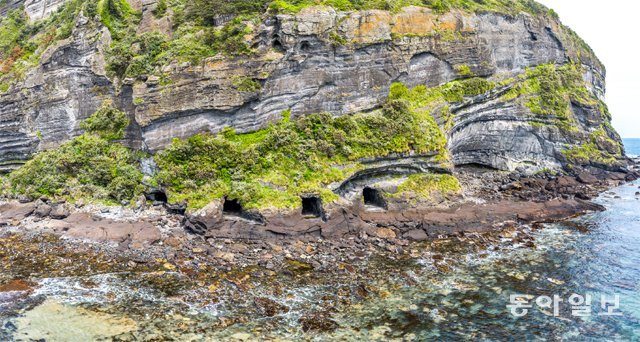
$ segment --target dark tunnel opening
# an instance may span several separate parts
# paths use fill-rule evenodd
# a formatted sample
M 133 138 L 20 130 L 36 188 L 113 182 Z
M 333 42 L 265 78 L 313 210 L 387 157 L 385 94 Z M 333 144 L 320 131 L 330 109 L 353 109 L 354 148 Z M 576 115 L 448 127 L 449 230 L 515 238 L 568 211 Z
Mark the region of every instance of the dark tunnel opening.
M 324 212 L 321 198 L 314 196 L 309 197 L 302 197 L 302 215 L 306 216 L 319 217 L 324 217 Z
M 386 201 L 381 191 L 379 190 L 368 187 L 363 188 L 363 194 L 364 204 L 368 206 L 372 206 L 384 209 L 386 210 L 388 206 Z

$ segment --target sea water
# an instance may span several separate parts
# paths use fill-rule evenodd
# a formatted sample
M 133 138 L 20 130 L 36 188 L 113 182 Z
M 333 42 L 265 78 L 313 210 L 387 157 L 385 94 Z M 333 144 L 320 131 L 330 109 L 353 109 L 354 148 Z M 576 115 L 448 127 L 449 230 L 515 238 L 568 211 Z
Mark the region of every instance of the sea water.
M 627 155 L 631 156 L 632 157 L 640 157 L 640 138 L 631 138 L 627 139 L 623 139 L 623 141 Z

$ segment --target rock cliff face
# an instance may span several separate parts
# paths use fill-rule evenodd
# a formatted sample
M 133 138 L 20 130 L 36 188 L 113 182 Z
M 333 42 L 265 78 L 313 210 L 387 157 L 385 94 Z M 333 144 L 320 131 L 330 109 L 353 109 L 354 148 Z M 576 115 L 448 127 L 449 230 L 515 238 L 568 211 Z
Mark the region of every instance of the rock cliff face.
M 7 92 L 0 95 L 0 116 L 2 123 L 0 134 L 0 158 L 4 169 L 10 169 L 31 156 L 37 150 L 55 147 L 60 143 L 80 133 L 79 122 L 86 118 L 98 108 L 104 99 L 114 95 L 111 82 L 105 75 L 102 48 L 108 46 L 109 38 L 108 31 L 90 25 L 87 18 L 79 17 L 76 22 L 73 35 L 67 39 L 57 42 L 43 53 L 37 66 L 29 71 L 23 81 L 15 85 Z
M 205 130 L 217 131 L 226 126 L 232 126 L 242 131 L 254 130 L 279 117 L 283 111 L 290 109 L 294 116 L 319 112 L 341 115 L 375 109 L 387 98 L 389 86 L 394 82 L 402 82 L 410 86 L 423 84 L 434 86 L 463 77 L 455 70 L 468 66 L 471 74 L 486 77 L 504 74 L 516 75 L 523 72 L 525 68 L 547 63 L 564 64 L 578 52 L 562 44 L 563 34 L 557 23 L 524 15 L 512 18 L 497 14 L 468 15 L 454 13 L 438 16 L 425 9 L 411 7 L 396 15 L 381 11 L 370 11 L 346 14 L 324 9 L 310 8 L 295 16 L 277 16 L 260 27 L 254 45 L 276 48 L 258 59 L 231 61 L 211 61 L 202 67 L 174 66 L 169 71 L 178 76 L 170 87 L 160 87 L 150 82 L 134 84 L 134 96 L 144 99 L 145 104 L 136 108 L 136 119 L 141 124 L 144 140 L 153 151 L 168 145 L 173 137 L 192 134 Z M 529 144 L 536 135 L 523 133 L 514 117 L 526 120 L 527 113 L 519 107 L 505 110 L 512 116 L 494 115 L 490 123 L 486 118 L 475 124 L 467 120 L 453 130 L 452 149 L 454 159 L 460 163 L 477 163 L 499 168 L 508 168 L 527 159 L 517 145 L 510 151 L 499 145 L 485 145 L 487 156 L 478 161 L 468 154 L 479 149 L 472 143 L 490 138 L 482 135 L 504 128 L 521 132 L 514 142 L 505 140 L 504 145 Z M 604 71 L 597 61 L 586 60 L 592 90 L 602 97 L 604 89 Z M 239 92 L 233 85 L 233 76 L 247 77 L 261 81 L 262 89 L 257 92 Z M 532 162 L 538 157 L 551 161 L 555 160 L 553 147 L 539 146 L 527 152 Z M 334 33 L 350 43 L 338 46 L 330 39 Z M 490 160 L 495 151 L 505 152 L 504 160 Z M 454 27 L 450 38 L 436 33 Z M 465 110 L 474 113 L 483 102 Z
M 111 41 L 109 31 L 91 18 L 78 17 L 71 37 L 48 48 L 35 68 L 0 97 L 0 115 L 2 122 L 0 157 L 6 168 L 11 168 L 38 150 L 51 147 L 79 133 L 78 123 L 94 111 L 104 99 L 111 98 L 134 119 L 127 138 L 135 145 L 148 147 L 152 152 L 164 149 L 174 137 L 184 138 L 203 131 L 217 132 L 227 126 L 242 132 L 253 131 L 281 118 L 282 111 L 291 110 L 293 117 L 311 113 L 328 112 L 338 116 L 378 109 L 387 97 L 391 83 L 401 82 L 410 87 L 420 85 L 435 86 L 472 76 L 501 80 L 523 74 L 526 69 L 544 64 L 562 65 L 570 62 L 580 64 L 585 84 L 594 97 L 603 99 L 605 70 L 593 55 L 576 43 L 576 38 L 555 19 L 524 14 L 513 16 L 495 13 L 470 14 L 457 11 L 439 15 L 426 8 L 408 7 L 395 14 L 384 11 L 338 12 L 328 7 L 310 7 L 295 15 L 268 16 L 245 38 L 258 52 L 252 57 L 230 58 L 212 58 L 199 65 L 173 63 L 160 70 L 164 83 L 154 74 L 136 79 L 108 78 L 105 71 L 105 53 Z M 554 125 L 532 125 L 534 113 L 518 101 L 505 101 L 495 92 L 470 99 L 451 108 L 454 118 L 453 126 L 447 129 L 451 157 L 455 165 L 477 164 L 503 170 L 513 170 L 522 166 L 559 167 L 566 162 L 561 151 L 588 140 L 589 135 L 609 121 L 598 106 L 572 105 L 577 127 L 568 134 Z M 160 30 L 170 35 L 170 18 L 160 22 L 149 13 L 157 6 L 153 0 L 135 4 L 142 12 L 140 32 Z M 26 1 L 23 6 L 32 20 L 41 20 L 61 5 L 64 1 Z M 238 81 L 248 79 L 259 86 L 248 89 L 238 86 Z M 616 133 L 609 129 L 607 135 L 617 141 Z M 3 9 L 16 7 L 19 3 L 9 2 Z
M 68 1 L 66 0 L 7 0 L 0 3 L 0 15 L 5 16 L 11 11 L 19 8 L 23 6 L 26 13 L 30 19 L 30 20 L 37 21 L 47 18 Z
M 61 7 L 68 0 L 25 0 L 24 7 L 26 12 L 30 19 L 30 20 L 37 21 L 47 18 L 49 16 Z
M 89 157 L 66 145 L 67 155 L 35 160 L 14 173 L 31 198 L 53 195 L 65 199 L 77 191 L 127 203 L 146 189 L 146 199 L 165 206 L 170 214 L 185 214 L 184 225 L 189 231 L 214 237 L 258 238 L 309 235 L 336 236 L 364 231 L 376 236 L 376 226 L 394 227 L 401 236 L 434 236 L 485 227 L 493 214 L 505 219 L 533 222 L 539 219 L 516 214 L 527 209 L 553 220 L 595 208 L 585 201 L 593 196 L 592 182 L 602 187 L 638 176 L 627 168 L 620 138 L 610 124 L 611 117 L 604 102 L 606 70 L 586 44 L 549 12 L 506 14 L 495 11 L 465 11 L 453 9 L 443 13 L 412 5 L 392 12 L 379 10 L 339 11 L 327 6 L 307 7 L 293 14 L 276 14 L 273 10 L 251 17 L 225 15 L 213 17 L 207 25 L 184 29 L 184 9 L 153 0 L 106 0 L 93 7 L 89 1 L 2 1 L 0 28 L 20 25 L 17 13 L 38 25 L 30 44 L 0 47 L 0 172 L 15 169 L 38 152 L 53 148 L 83 133 L 80 123 L 95 112 L 119 113 L 126 130 L 122 141 L 104 140 L 85 135 L 80 146 L 102 143 Z M 143 170 L 115 168 L 108 162 L 123 149 L 117 142 L 152 153 L 165 151 L 141 162 Z M 491 206 L 468 207 L 468 198 L 493 201 Z M 202 59 L 178 58 L 200 48 L 206 50 Z M 234 46 L 214 47 L 221 42 L 244 46 L 242 54 L 230 54 Z M 110 126 L 109 118 L 95 118 L 94 127 Z M 223 134 L 175 142 L 205 132 Z M 192 40 L 208 41 L 208 46 L 189 45 Z M 137 37 L 129 45 L 126 34 Z M 23 195 L 14 187 L 11 195 Z M 143 197 L 135 205 L 144 208 Z M 528 201 L 545 202 L 534 207 Z M 49 178 L 58 171 L 65 176 Z M 213 32 L 213 39 L 202 39 Z
M 0 4 L 0 15 L 5 16 L 11 11 L 16 9 L 20 7 L 24 2 L 24 0 L 8 0 L 1 3 Z

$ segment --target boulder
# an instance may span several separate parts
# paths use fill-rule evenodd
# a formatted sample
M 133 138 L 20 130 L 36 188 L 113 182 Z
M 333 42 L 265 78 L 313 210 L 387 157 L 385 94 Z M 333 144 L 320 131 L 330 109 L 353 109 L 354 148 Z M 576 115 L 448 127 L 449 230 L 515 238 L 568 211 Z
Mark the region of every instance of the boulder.
M 428 239 L 428 236 L 424 230 L 420 229 L 416 229 L 409 231 L 403 235 L 405 239 L 416 241 L 423 241 Z
M 33 203 L 19 204 L 9 203 L 0 205 L 0 224 L 8 224 L 15 225 L 27 217 L 33 214 L 37 206 Z
M 382 239 L 394 239 L 396 238 L 396 234 L 392 229 L 386 228 L 377 228 L 375 232 L 375 236 Z
M 179 203 L 175 204 L 165 203 L 164 206 L 167 211 L 169 214 L 180 215 L 184 215 L 186 212 L 187 208 L 187 204 L 185 203 Z
M 29 203 L 33 201 L 33 199 L 29 197 L 24 195 L 21 195 L 17 197 L 18 202 L 22 204 Z
M 598 182 L 598 180 L 595 176 L 590 173 L 586 172 L 582 172 L 577 175 L 577 180 L 585 184 L 593 184 Z
M 36 208 L 34 212 L 33 211 L 34 216 L 41 218 L 48 217 L 50 214 L 53 208 L 51 206 L 40 200 L 39 199 L 36 203 Z
M 54 206 L 49 215 L 52 219 L 61 220 L 67 218 L 70 214 L 69 210 L 66 205 L 61 203 Z
M 608 179 L 616 181 L 625 181 L 627 174 L 619 172 L 613 172 L 608 174 Z
M 208 230 L 212 229 L 223 220 L 223 200 L 217 200 L 213 201 L 203 208 L 191 214 L 187 214 L 184 221 L 184 225 L 186 230 L 192 233 L 201 235 L 205 234 Z

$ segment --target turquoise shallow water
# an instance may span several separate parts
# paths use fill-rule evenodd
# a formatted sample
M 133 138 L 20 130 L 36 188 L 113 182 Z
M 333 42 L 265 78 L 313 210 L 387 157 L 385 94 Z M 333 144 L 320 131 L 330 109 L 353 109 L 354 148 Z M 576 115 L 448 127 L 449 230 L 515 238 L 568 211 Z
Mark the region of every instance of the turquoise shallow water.
M 625 146 L 626 153 L 631 156 L 640 156 L 640 139 L 636 138 L 637 139 L 623 139 L 623 142 Z

